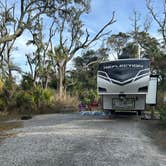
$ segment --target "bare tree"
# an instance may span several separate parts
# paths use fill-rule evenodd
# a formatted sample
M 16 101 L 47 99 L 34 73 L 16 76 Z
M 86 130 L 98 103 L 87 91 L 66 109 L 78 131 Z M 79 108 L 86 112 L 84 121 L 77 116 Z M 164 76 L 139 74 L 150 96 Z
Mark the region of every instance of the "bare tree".
M 155 10 L 151 0 L 146 0 L 146 4 L 147 8 L 153 19 L 158 25 L 159 27 L 159 31 L 161 32 L 164 43 L 165 46 L 166 44 L 166 0 L 162 0 L 163 10 L 160 14 Z
M 51 0 L 19 0 L 19 3 L 13 2 L 13 4 L 10 2 L 6 0 L 2 0 L 4 1 L 0 1 L 0 32 L 2 32 L 4 29 L 3 24 L 11 23 L 15 24 L 15 30 L 13 33 L 12 30 L 9 34 L 4 32 L 3 35 L 1 33 L 0 43 L 0 44 L 4 44 L 6 42 L 11 41 L 17 38 L 22 34 L 25 29 L 31 27 L 32 22 L 39 16 L 43 14 L 48 15 L 50 16 L 62 8 L 64 4 L 64 1 Z M 10 29 L 10 25 L 6 28 Z M 12 11 L 15 10 L 15 12 Z M 17 11 L 17 15 L 16 13 Z
M 29 64 L 31 78 L 32 78 L 34 86 L 36 86 L 37 80 L 41 83 L 43 88 L 47 88 L 48 82 L 51 73 L 51 76 L 54 72 L 55 74 L 56 68 L 52 66 L 56 66 L 53 59 L 47 54 L 50 48 L 52 48 L 52 39 L 56 32 L 56 29 L 53 29 L 54 23 L 55 25 L 55 20 L 52 21 L 51 25 L 47 25 L 47 27 L 49 30 L 49 32 L 48 37 L 46 41 L 44 39 L 44 34 L 45 32 L 43 26 L 43 18 L 42 20 L 39 16 L 36 20 L 35 25 L 32 26 L 29 30 L 32 36 L 32 40 L 28 40 L 27 45 L 32 44 L 36 47 L 36 50 L 31 54 L 26 54 L 27 62 L 28 66 Z
M 13 47 L 16 40 L 24 31 L 26 29 L 32 29 L 34 23 L 37 19 L 39 17 L 42 15 L 49 16 L 49 17 L 55 13 L 63 7 L 64 3 L 64 1 L 59 1 L 55 0 L 49 1 L 51 0 L 19 0 L 17 3 L 15 0 L 11 2 L 12 1 L 7 0 L 4 0 L 0 1 L 0 66 L 1 72 L 3 76 L 7 75 L 12 78 L 12 71 L 15 70 L 19 70 L 21 69 L 16 66 L 15 66 L 11 60 L 11 52 L 12 52 L 14 48 Z
M 10 79 L 12 79 L 12 71 L 19 71 L 20 73 L 20 68 L 18 66 L 14 65 L 11 59 L 11 57 L 12 53 L 15 48 L 13 47 L 16 39 L 11 40 L 13 41 L 5 41 L 5 42 L 0 44 L 0 63 L 1 75 L 2 77 L 6 77 Z M 12 32 L 14 32 L 15 34 L 16 28 L 16 22 L 13 21 L 11 17 L 11 16 L 15 17 L 15 6 L 11 7 L 13 8 L 8 8 L 7 4 L 6 3 L 2 11 L 0 13 L 0 20 L 1 18 L 0 27 L 0 38 L 4 38 L 2 37 L 9 34 Z
M 60 18 L 57 22 L 58 33 L 55 35 L 59 36 L 59 44 L 55 44 L 54 46 L 56 46 L 51 50 L 50 50 L 49 54 L 56 59 L 58 74 L 58 86 L 59 96 L 61 99 L 64 95 L 66 90 L 65 85 L 65 80 L 66 66 L 68 62 L 72 59 L 79 50 L 84 49 L 88 47 L 93 43 L 97 41 L 104 36 L 110 34 L 110 31 L 105 32 L 105 29 L 115 22 L 115 19 L 114 12 L 109 22 L 106 24 L 92 37 L 88 31 L 88 29 L 83 29 L 83 24 L 80 18 L 82 14 L 86 12 L 87 10 L 86 6 L 87 7 L 88 5 L 80 7 L 81 8 L 68 6 L 67 3 L 64 8 L 66 9 L 64 10 L 69 12 L 59 12 L 59 18 Z

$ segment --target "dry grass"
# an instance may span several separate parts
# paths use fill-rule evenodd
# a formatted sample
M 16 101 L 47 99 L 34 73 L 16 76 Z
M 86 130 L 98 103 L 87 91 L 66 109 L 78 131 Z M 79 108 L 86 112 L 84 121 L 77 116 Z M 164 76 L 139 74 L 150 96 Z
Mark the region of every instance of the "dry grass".
M 78 110 L 78 106 L 79 102 L 78 97 L 74 96 L 66 95 L 63 99 L 59 99 L 59 97 L 57 96 L 55 96 L 55 102 L 54 107 L 61 112 L 61 111 L 64 112 L 70 112 Z
M 0 125 L 0 132 L 13 129 L 13 128 L 17 128 L 22 126 L 22 123 L 19 121 L 15 122 L 1 122 Z
M 74 97 L 69 95 L 67 95 L 62 99 L 60 99 L 59 96 L 55 96 L 54 99 L 53 103 L 48 105 L 43 105 L 36 113 L 36 114 L 40 114 L 55 113 L 66 113 L 73 112 L 78 110 L 78 103 L 79 105 L 78 97 Z
M 70 106 L 77 107 L 79 103 L 78 97 L 76 96 L 67 95 L 61 99 L 57 96 L 55 96 L 55 102 L 57 102 L 67 106 Z
M 6 131 L 16 128 L 18 128 L 22 126 L 22 123 L 19 121 L 15 121 L 17 122 L 0 122 L 0 141 L 2 139 L 14 137 L 16 136 L 16 133 L 11 132 L 13 133 L 7 133 Z

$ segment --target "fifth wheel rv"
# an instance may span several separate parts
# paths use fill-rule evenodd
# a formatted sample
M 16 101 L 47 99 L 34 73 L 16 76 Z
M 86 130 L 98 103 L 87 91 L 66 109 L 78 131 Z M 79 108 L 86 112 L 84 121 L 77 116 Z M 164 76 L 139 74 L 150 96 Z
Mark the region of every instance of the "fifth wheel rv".
M 146 104 L 156 104 L 156 94 L 157 84 L 154 83 L 154 76 L 152 80 L 151 78 L 150 67 L 150 63 L 149 59 L 120 59 L 118 60 L 106 62 L 99 64 L 99 66 L 97 76 L 97 84 L 98 92 L 102 99 L 102 105 L 104 110 L 114 111 L 119 110 L 129 110 L 138 111 L 139 115 L 145 108 Z M 155 79 L 156 81 L 157 83 L 157 79 Z

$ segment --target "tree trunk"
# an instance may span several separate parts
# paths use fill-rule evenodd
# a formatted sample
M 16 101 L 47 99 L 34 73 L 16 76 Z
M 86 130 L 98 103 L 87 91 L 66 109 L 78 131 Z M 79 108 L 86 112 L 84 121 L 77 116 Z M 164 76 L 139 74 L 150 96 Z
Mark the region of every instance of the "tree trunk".
M 58 63 L 57 67 L 58 65 L 58 95 L 60 100 L 61 100 L 65 99 L 66 95 L 65 88 L 65 79 L 66 65 L 66 61 L 65 60 L 61 61 L 60 63 Z
M 46 75 L 44 82 L 43 88 L 46 89 L 48 88 L 48 77 Z

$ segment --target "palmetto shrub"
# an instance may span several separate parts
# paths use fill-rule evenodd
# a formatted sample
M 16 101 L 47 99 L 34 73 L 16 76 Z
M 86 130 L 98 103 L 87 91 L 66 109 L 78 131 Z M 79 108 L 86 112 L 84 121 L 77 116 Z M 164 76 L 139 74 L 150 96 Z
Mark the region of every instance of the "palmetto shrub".
M 29 92 L 21 90 L 19 91 L 15 94 L 16 106 L 17 104 L 17 106 L 21 111 L 23 110 L 27 111 L 25 110 L 33 110 L 34 108 L 34 104 L 35 104 L 33 95 Z
M 53 102 L 55 98 L 54 97 L 54 91 L 51 89 L 44 89 L 43 92 L 43 99 L 45 104 L 52 104 L 52 102 Z
M 37 86 L 33 89 L 32 94 L 34 98 L 34 101 L 37 109 L 38 109 L 43 105 L 47 105 L 52 103 L 54 99 L 54 94 L 52 90 L 50 89 L 43 89 L 41 86 Z

